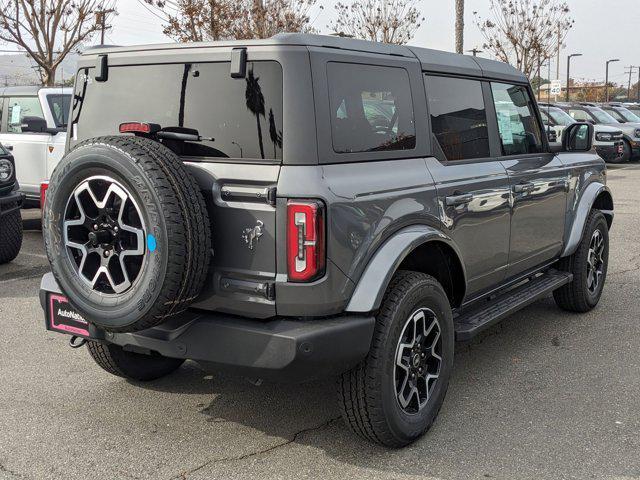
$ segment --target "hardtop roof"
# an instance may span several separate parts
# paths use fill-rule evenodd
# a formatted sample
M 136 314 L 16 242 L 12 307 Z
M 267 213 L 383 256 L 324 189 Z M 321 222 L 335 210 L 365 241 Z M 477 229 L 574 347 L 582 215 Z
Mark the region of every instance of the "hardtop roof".
M 119 47 L 98 46 L 84 52 L 83 57 L 93 56 L 112 53 L 128 53 L 135 52 L 141 54 L 167 50 L 218 48 L 222 47 L 285 46 L 320 47 L 413 58 L 419 59 L 423 70 L 432 72 L 474 76 L 517 82 L 528 82 L 527 77 L 509 64 L 489 59 L 418 47 L 382 43 L 334 36 L 294 33 L 282 33 L 267 39 L 247 40 L 235 40 L 211 42 L 181 43 L 174 43 Z
M 10 87 L 0 87 L 0 96 L 5 96 L 9 95 L 16 96 L 27 96 L 36 95 L 42 90 L 49 90 L 53 91 L 57 90 L 66 93 L 71 93 L 72 89 L 69 87 L 61 87 L 33 86 L 14 86 Z

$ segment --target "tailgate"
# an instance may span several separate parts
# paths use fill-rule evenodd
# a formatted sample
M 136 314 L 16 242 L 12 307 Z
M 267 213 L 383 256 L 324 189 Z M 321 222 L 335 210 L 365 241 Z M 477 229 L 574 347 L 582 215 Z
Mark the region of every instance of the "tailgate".
M 194 307 L 264 318 L 275 315 L 274 285 L 276 274 L 276 223 L 275 190 L 280 170 L 279 165 L 202 162 L 186 162 L 199 184 L 208 207 L 211 222 L 213 254 L 212 266 L 209 273 L 209 280 Z

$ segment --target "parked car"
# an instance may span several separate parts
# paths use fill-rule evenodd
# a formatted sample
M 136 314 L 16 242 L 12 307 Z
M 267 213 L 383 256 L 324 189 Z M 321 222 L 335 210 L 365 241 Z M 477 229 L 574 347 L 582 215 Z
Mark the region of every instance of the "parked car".
M 624 155 L 623 136 L 622 131 L 614 127 L 596 124 L 594 127 L 594 134 L 593 143 L 596 151 L 606 162 L 613 163 L 622 163 L 630 159 Z M 566 127 L 576 122 L 573 118 L 560 108 L 550 104 L 540 103 L 539 105 L 543 123 L 554 129 L 557 135 L 557 143 L 561 143 L 563 133 Z
M 640 103 L 629 103 L 631 104 L 627 104 L 624 106 L 638 116 L 640 116 Z
M 63 156 L 66 139 L 66 129 L 70 107 L 72 88 L 17 87 L 0 88 L 0 140 L 13 155 L 17 164 L 18 175 L 21 191 L 26 196 L 25 205 L 38 207 L 40 203 L 40 192 L 42 184 L 48 180 L 55 166 Z
M 206 368 L 225 369 L 251 377 L 298 381 L 337 374 L 339 407 L 347 424 L 362 437 L 392 447 L 407 445 L 429 429 L 442 405 L 453 368 L 455 340 L 467 340 L 512 313 L 552 292 L 559 307 L 579 313 L 596 307 L 606 279 L 613 200 L 606 183 L 606 164 L 592 149 L 593 125 L 579 122 L 565 128 L 561 152 L 551 153 L 529 82 L 521 72 L 500 62 L 431 50 L 324 36 L 288 34 L 261 40 L 103 49 L 86 53 L 79 61 L 67 153 L 52 175 L 44 209 L 44 239 L 53 273 L 43 276 L 40 295 L 48 330 L 69 334 L 74 347 L 85 343 L 94 361 L 111 374 L 143 381 L 163 377 L 191 358 Z
M 8 150 L 6 150 L 0 143 L 0 265 L 7 263 L 16 258 L 20 251 L 23 237 L 22 222 L 20 211 L 23 200 L 23 196 L 18 190 L 18 183 L 16 179 L 16 171 L 14 159 Z
M 640 124 L 628 123 L 621 123 L 600 107 L 593 104 L 557 104 L 577 121 L 587 121 L 594 124 L 613 126 L 622 130 L 623 135 L 624 159 L 637 160 L 640 156 Z

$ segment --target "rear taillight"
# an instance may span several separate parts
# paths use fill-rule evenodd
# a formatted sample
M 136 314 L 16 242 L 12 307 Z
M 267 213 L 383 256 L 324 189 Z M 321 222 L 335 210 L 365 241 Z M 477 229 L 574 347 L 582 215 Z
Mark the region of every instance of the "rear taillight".
M 152 134 L 156 133 L 160 130 L 160 126 L 156 124 L 151 123 L 137 122 L 127 122 L 119 125 L 119 133 L 129 133 Z
M 298 201 L 290 200 L 288 204 L 287 221 L 287 248 L 288 280 L 294 282 L 307 282 L 316 279 L 324 274 L 325 264 L 325 231 L 324 208 L 322 203 L 318 201 Z
M 40 185 L 40 203 L 41 209 L 44 209 L 45 202 L 46 198 L 46 194 L 49 186 L 49 182 L 42 182 Z

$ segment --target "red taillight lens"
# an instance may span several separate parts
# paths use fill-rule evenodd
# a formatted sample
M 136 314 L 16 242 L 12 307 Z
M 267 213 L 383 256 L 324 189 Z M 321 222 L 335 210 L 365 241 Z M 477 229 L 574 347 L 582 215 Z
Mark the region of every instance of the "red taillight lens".
M 287 248 L 288 280 L 294 282 L 306 282 L 316 279 L 324 273 L 325 263 L 325 231 L 324 208 L 321 202 L 315 201 L 296 201 L 290 200 L 288 204 L 287 221 Z
M 160 126 L 155 124 L 150 123 L 134 122 L 128 122 L 120 124 L 119 129 L 119 133 L 138 133 L 149 134 L 156 133 L 160 130 Z
M 49 185 L 49 182 L 42 182 L 40 185 L 40 203 L 41 209 L 45 209 L 44 208 L 46 197 L 46 193 L 48 189 Z

